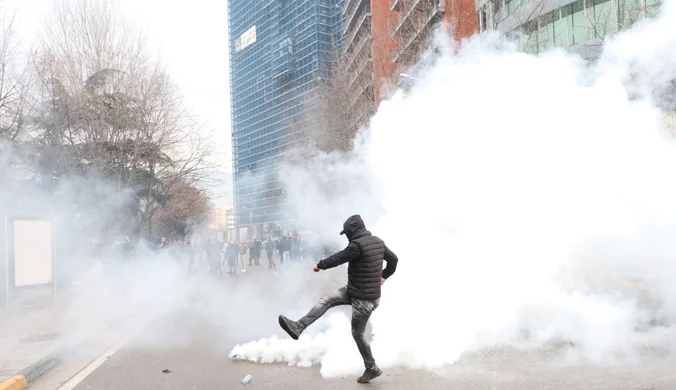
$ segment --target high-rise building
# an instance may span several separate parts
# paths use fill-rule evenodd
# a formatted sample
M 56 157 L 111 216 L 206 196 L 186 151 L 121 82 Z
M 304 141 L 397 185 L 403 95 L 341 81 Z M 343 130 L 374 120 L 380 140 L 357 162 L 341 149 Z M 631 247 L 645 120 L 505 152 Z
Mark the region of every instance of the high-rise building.
M 596 58 L 600 54 L 605 40 L 612 35 L 631 26 L 639 20 L 657 15 L 663 0 L 485 0 L 476 0 L 476 8 L 479 13 L 480 25 L 481 30 L 496 29 L 507 34 L 512 33 L 513 39 L 518 39 L 523 49 L 530 53 L 538 53 L 554 47 L 564 47 L 588 59 Z
M 272 231 L 287 220 L 284 191 L 277 179 L 277 169 L 285 154 L 298 140 L 298 130 L 303 120 L 302 110 L 305 100 L 316 86 L 324 67 L 322 61 L 329 61 L 333 48 L 342 38 L 344 0 L 228 0 L 230 43 L 230 66 L 234 194 L 237 227 L 260 227 L 265 231 Z

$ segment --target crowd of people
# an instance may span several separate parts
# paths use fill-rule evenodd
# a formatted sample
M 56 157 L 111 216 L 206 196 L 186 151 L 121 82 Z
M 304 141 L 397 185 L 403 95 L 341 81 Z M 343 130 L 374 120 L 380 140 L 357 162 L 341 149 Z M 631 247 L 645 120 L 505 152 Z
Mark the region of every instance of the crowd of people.
M 255 238 L 237 243 L 233 240 L 227 242 L 215 239 L 198 240 L 194 242 L 187 240 L 169 240 L 165 237 L 161 238 L 153 250 L 158 254 L 165 254 L 180 264 L 189 272 L 194 271 L 197 263 L 207 263 L 212 273 L 218 276 L 222 275 L 225 267 L 227 275 L 236 275 L 239 269 L 245 272 L 247 266 L 264 266 L 269 269 L 273 269 L 280 265 L 303 261 L 318 261 L 336 249 L 330 246 L 323 244 L 317 239 L 304 239 L 296 234 L 287 236 L 267 237 L 262 240 Z M 135 245 L 127 235 L 124 239 L 115 241 L 111 249 L 119 256 L 130 258 L 134 256 L 136 251 Z
M 269 269 L 275 269 L 278 263 L 282 265 L 302 261 L 317 261 L 333 248 L 320 244 L 318 240 L 305 241 L 298 235 L 293 236 L 267 237 L 262 241 L 256 238 L 238 244 L 233 240 L 226 242 L 211 239 L 206 242 L 203 253 L 209 264 L 211 272 L 220 277 L 224 264 L 227 268 L 227 274 L 233 275 L 237 274 L 238 265 L 242 267 L 242 272 L 246 270 L 245 265 L 248 261 L 248 266 L 260 266 L 262 255 L 268 264 L 263 264 Z

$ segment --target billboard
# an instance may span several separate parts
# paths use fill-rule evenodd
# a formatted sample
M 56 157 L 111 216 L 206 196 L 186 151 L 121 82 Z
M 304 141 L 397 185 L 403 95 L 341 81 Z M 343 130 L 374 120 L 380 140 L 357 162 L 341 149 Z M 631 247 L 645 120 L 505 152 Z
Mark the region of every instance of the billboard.
M 235 40 L 235 44 L 236 52 L 239 52 L 243 50 L 256 42 L 256 26 L 254 25 L 242 34 Z
M 53 279 L 52 222 L 48 221 L 25 220 L 15 220 L 13 228 L 14 230 L 14 284 L 16 287 L 46 284 L 51 283 Z

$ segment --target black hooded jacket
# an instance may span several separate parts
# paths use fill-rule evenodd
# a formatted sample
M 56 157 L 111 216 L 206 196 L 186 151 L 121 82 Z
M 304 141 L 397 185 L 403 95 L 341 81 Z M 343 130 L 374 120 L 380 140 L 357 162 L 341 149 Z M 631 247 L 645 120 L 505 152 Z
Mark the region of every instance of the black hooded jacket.
M 341 234 L 345 234 L 349 241 L 348 246 L 343 250 L 318 263 L 318 268 L 325 270 L 348 262 L 348 279 L 347 292 L 350 297 L 363 300 L 374 300 L 381 297 L 381 278 L 388 279 L 395 271 L 397 266 L 398 258 L 385 244 L 381 239 L 371 234 L 366 228 L 362 218 L 358 215 L 353 215 L 345 221 Z M 388 263 L 383 271 L 383 259 Z

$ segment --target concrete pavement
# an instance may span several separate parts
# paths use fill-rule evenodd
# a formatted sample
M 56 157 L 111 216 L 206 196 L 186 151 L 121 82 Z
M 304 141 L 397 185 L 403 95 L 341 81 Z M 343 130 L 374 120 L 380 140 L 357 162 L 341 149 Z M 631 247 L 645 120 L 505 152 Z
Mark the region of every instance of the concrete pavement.
M 263 365 L 246 362 L 231 361 L 221 343 L 225 341 L 220 329 L 207 322 L 197 320 L 186 312 L 175 312 L 170 316 L 159 319 L 75 387 L 76 390 L 164 389 L 168 390 L 203 389 L 230 389 L 240 385 L 239 381 L 247 374 L 252 374 L 252 381 L 247 387 L 251 389 L 363 389 L 365 385 L 359 385 L 354 377 L 326 380 L 321 377 L 318 367 L 306 368 L 292 367 L 282 364 Z M 673 369 L 673 361 L 651 360 L 625 365 L 586 365 L 564 364 L 560 358 L 546 352 L 494 351 L 490 353 L 474 356 L 454 366 L 433 372 L 419 370 L 387 369 L 384 375 L 371 383 L 367 388 L 396 390 L 419 389 L 440 390 L 444 389 L 559 390 L 655 390 L 676 388 L 676 374 Z M 176 345 L 176 340 L 187 338 L 186 331 L 190 332 L 190 343 L 164 349 L 149 345 L 149 340 L 164 342 L 167 346 Z M 30 389 L 53 390 L 58 387 L 42 386 L 38 383 Z M 170 331 L 166 331 L 166 324 L 173 324 Z
M 207 269 L 204 265 L 190 278 L 176 266 L 167 266 L 160 263 L 131 263 L 105 275 L 100 273 L 83 283 L 78 283 L 59 295 L 58 300 L 53 300 L 50 295 L 31 293 L 30 298 L 19 302 L 0 316 L 0 389 L 24 389 L 26 380 L 30 383 L 45 372 L 51 369 L 63 360 L 67 362 L 90 357 L 91 353 L 108 347 L 136 327 L 145 325 L 173 302 L 189 284 L 189 280 L 198 278 Z M 142 275 L 150 271 L 155 271 L 155 275 L 149 277 Z M 169 289 L 162 284 L 169 284 Z
M 230 360 L 227 352 L 237 343 L 275 334 L 283 335 L 276 323 L 276 315 L 281 310 L 289 310 L 289 296 L 296 296 L 299 308 L 307 308 L 307 304 L 289 282 L 301 282 L 303 268 L 296 273 L 291 267 L 270 271 L 252 267 L 247 273 L 232 277 L 225 275 L 219 282 L 207 277 L 189 294 L 172 307 L 170 313 L 157 319 L 114 354 L 99 356 L 102 364 L 90 374 L 71 386 L 76 390 L 157 389 L 228 389 L 241 386 L 240 381 L 247 374 L 252 374 L 252 382 L 246 386 L 252 389 L 364 389 L 353 377 L 325 380 L 320 376 L 319 367 L 303 368 L 277 364 L 264 365 Z M 398 390 L 421 389 L 580 390 L 655 390 L 676 388 L 676 371 L 672 370 L 676 361 L 657 356 L 648 356 L 636 362 L 623 364 L 568 364 L 558 350 L 522 352 L 511 350 L 493 350 L 466 357 L 455 365 L 431 372 L 419 370 L 390 369 L 367 387 Z M 56 390 L 96 357 L 90 354 L 76 359 L 42 378 L 30 388 L 38 390 Z M 330 280 L 330 274 L 312 275 L 303 286 L 310 302 L 328 284 L 339 283 L 345 276 L 337 271 L 337 280 Z M 248 308 L 247 302 L 266 296 L 269 303 L 262 309 Z M 300 269 L 308 264 L 299 264 Z

